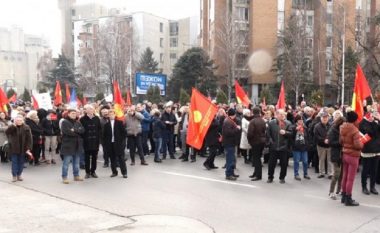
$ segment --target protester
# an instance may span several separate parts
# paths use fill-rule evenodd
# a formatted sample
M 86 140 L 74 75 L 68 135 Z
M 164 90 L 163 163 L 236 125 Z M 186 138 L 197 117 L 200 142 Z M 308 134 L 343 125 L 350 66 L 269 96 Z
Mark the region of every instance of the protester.
M 62 179 L 64 184 L 69 184 L 68 175 L 68 168 L 70 163 L 72 163 L 73 174 L 74 176 L 74 181 L 83 181 L 83 178 L 80 177 L 79 172 L 80 155 L 84 153 L 82 136 L 85 132 L 84 128 L 80 122 L 77 118 L 78 114 L 76 109 L 69 109 L 67 118 L 62 121 L 61 129 L 62 133 L 62 144 L 60 153 L 63 157 L 62 172 Z
M 380 149 L 380 127 L 379 123 L 380 117 L 378 111 L 371 110 L 366 113 L 362 121 L 360 122 L 359 127 L 360 132 L 364 135 L 368 134 L 371 138 L 364 146 L 362 150 L 361 157 L 362 169 L 361 178 L 362 192 L 367 195 L 372 194 L 378 195 L 378 192 L 375 187 L 376 181 L 376 177 L 377 169 L 379 161 Z M 370 179 L 370 190 L 368 190 L 367 182 L 368 176 Z
M 216 169 L 219 167 L 215 166 L 215 165 L 214 161 L 217 154 L 217 150 L 219 146 L 219 135 L 218 131 L 219 127 L 219 122 L 216 116 L 214 118 L 211 124 L 205 137 L 204 143 L 209 149 L 209 155 L 206 160 L 203 164 L 206 169 L 208 170 L 212 169 Z
M 2 163 L 6 163 L 9 162 L 9 157 L 8 159 L 9 153 L 9 145 L 6 134 L 5 133 L 6 129 L 9 127 L 10 123 L 6 118 L 6 116 L 4 112 L 0 112 L 0 160 Z
M 108 113 L 109 115 L 109 109 L 106 107 L 102 108 L 101 108 L 100 112 L 100 116 L 101 134 L 103 135 L 104 128 L 105 124 L 109 121 Z M 105 168 L 109 167 L 109 156 L 104 148 L 104 143 L 103 145 L 102 137 L 100 137 L 100 144 L 102 145 L 103 153 L 103 157 L 104 161 L 103 168 Z
M 150 152 L 148 144 L 149 133 L 150 129 L 150 125 L 152 121 L 151 116 L 141 104 L 137 104 L 136 107 L 136 111 L 142 114 L 143 115 L 143 119 L 141 121 L 141 126 L 142 130 L 141 135 L 142 146 L 144 155 L 149 155 Z
M 295 121 L 295 125 L 293 129 L 293 149 L 294 171 L 294 178 L 299 181 L 301 181 L 301 179 L 299 175 L 299 163 L 301 160 L 303 167 L 303 175 L 304 179 L 310 179 L 310 176 L 308 174 L 308 163 L 307 146 L 309 141 L 307 133 L 307 130 L 304 124 L 304 122 L 301 115 L 297 115 L 294 120 Z
M 53 110 L 49 110 L 51 111 L 48 111 L 48 115 L 41 121 L 41 125 L 44 131 L 44 135 L 45 141 L 44 147 L 45 153 L 46 163 L 51 164 L 56 164 L 56 159 L 55 157 L 57 145 L 57 136 L 59 133 L 59 126 L 57 118 Z
M 23 181 L 22 175 L 26 153 L 31 155 L 32 143 L 32 136 L 31 131 L 29 126 L 24 123 L 24 117 L 20 114 L 14 117 L 14 124 L 10 125 L 5 132 L 7 136 L 10 146 L 9 152 L 11 156 L 12 166 L 12 175 L 13 177 L 12 182 Z
M 272 120 L 268 125 L 267 135 L 270 146 L 270 154 L 268 172 L 268 179 L 267 183 L 272 183 L 274 178 L 274 174 L 275 168 L 277 164 L 278 158 L 280 161 L 280 165 L 281 167 L 279 179 L 281 184 L 285 184 L 285 179 L 287 172 L 288 159 L 289 143 L 292 135 L 291 124 L 286 119 L 286 112 L 280 109 L 276 111 L 276 119 Z
M 353 185 L 355 177 L 359 163 L 360 154 L 363 147 L 363 144 L 360 139 L 361 137 L 357 124 L 358 115 L 355 112 L 351 111 L 347 113 L 347 122 L 343 123 L 340 129 L 340 139 L 343 149 L 343 167 L 342 190 L 342 197 L 341 202 L 348 206 L 357 206 L 360 204 L 352 199 L 352 193 Z
M 317 145 L 317 148 L 319 160 L 319 174 L 318 178 L 323 178 L 326 171 L 327 169 L 328 178 L 331 179 L 333 175 L 331 160 L 331 151 L 329 146 L 327 137 L 327 133 L 330 127 L 329 121 L 330 119 L 329 115 L 327 111 L 323 110 L 321 113 L 321 122 L 316 125 L 314 129 L 314 138 Z M 327 168 L 326 170 L 325 164 L 327 160 Z
M 83 143 L 85 154 L 85 169 L 86 173 L 85 178 L 87 179 L 91 177 L 94 178 L 98 178 L 96 172 L 97 164 L 97 160 L 100 142 L 101 130 L 101 125 L 99 117 L 95 115 L 95 108 L 91 105 L 84 106 L 85 111 L 85 115 L 80 119 L 80 121 L 85 131 L 83 135 Z
M 176 117 L 175 116 L 172 111 L 172 107 L 170 103 L 165 106 L 165 110 L 162 115 L 161 119 L 164 123 L 166 126 L 166 128 L 163 133 L 163 146 L 162 150 L 163 154 L 163 159 L 166 159 L 167 153 L 168 152 L 170 156 L 171 159 L 176 159 L 174 155 L 175 154 L 174 139 L 174 127 L 177 123 Z
M 252 157 L 252 152 L 250 144 L 248 142 L 247 136 L 249 123 L 252 119 L 251 112 L 249 109 L 244 109 L 243 111 L 243 115 L 241 127 L 242 134 L 241 132 L 240 146 L 241 152 L 244 159 L 244 161 L 246 164 L 251 162 L 252 160 L 251 155 Z
M 154 112 L 152 120 L 152 124 L 153 134 L 152 134 L 155 144 L 155 149 L 154 153 L 155 157 L 154 158 L 154 162 L 159 163 L 163 162 L 162 161 L 160 158 L 160 152 L 162 145 L 162 137 L 163 131 L 164 131 L 166 126 L 165 125 L 161 120 L 160 117 L 160 111 L 158 110 L 153 110 Z
M 37 111 L 33 110 L 29 112 L 28 113 L 25 122 L 30 128 L 31 129 L 33 146 L 32 149 L 32 153 L 34 157 L 34 160 L 29 162 L 34 165 L 36 166 L 41 165 L 39 161 L 42 147 L 42 135 L 44 131 L 42 127 L 41 127 L 39 123 L 39 119 L 37 115 Z
M 123 178 L 127 178 L 127 168 L 125 162 L 124 155 L 126 132 L 125 128 L 122 121 L 115 119 L 115 111 L 112 109 L 108 111 L 109 120 L 104 126 L 102 138 L 104 149 L 109 156 L 111 163 L 111 168 L 112 172 L 111 177 L 115 177 L 118 175 L 117 168 L 117 164 L 119 164 L 120 170 Z

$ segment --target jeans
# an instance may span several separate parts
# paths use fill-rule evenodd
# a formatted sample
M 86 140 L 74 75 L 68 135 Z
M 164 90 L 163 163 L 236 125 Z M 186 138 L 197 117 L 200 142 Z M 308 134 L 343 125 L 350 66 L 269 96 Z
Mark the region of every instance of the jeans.
M 11 158 L 12 164 L 12 173 L 13 177 L 20 176 L 22 176 L 21 175 L 23 171 L 25 159 L 25 154 L 12 154 Z
M 76 154 L 72 155 L 64 155 L 64 157 L 62 167 L 62 178 L 67 178 L 68 174 L 68 168 L 71 161 L 72 164 L 74 177 L 80 176 L 79 175 L 79 166 L 80 156 L 79 154 Z
M 342 167 L 341 163 L 335 162 L 333 162 L 334 170 L 334 174 L 331 181 L 330 188 L 330 193 L 334 193 L 335 187 L 337 183 L 337 186 L 336 193 L 339 193 L 341 189 L 342 174 L 342 170 L 341 167 Z
M 342 188 L 342 192 L 346 193 L 347 195 L 351 195 L 355 178 L 355 177 L 359 163 L 359 157 L 349 156 L 351 155 L 344 154 L 343 157 L 343 169 Z
M 362 165 L 363 167 L 361 175 L 361 183 L 363 188 L 366 187 L 367 187 L 367 179 L 369 176 L 370 180 L 370 188 L 375 188 L 376 178 L 377 169 L 379 161 L 379 156 L 374 156 L 376 157 L 364 158 L 363 156 L 362 161 Z
M 172 132 L 169 130 L 164 130 L 163 133 L 163 143 L 162 147 L 163 157 L 166 158 L 167 152 L 168 150 L 170 156 L 174 156 L 174 146 L 173 141 L 174 143 L 173 136 L 174 138 L 173 132 Z
M 307 151 L 293 151 L 294 169 L 294 176 L 299 176 L 299 162 L 302 161 L 303 167 L 303 174 L 304 176 L 308 175 L 308 156 Z
M 154 160 L 158 160 L 160 159 L 159 154 L 162 144 L 162 138 L 155 138 L 153 139 L 155 143 L 155 155 Z
M 234 146 L 225 146 L 226 160 L 226 168 L 225 173 L 226 177 L 232 176 L 234 173 L 234 167 L 235 155 L 235 151 L 236 147 Z
M 88 150 L 90 151 L 85 151 L 85 169 L 87 174 L 91 174 L 95 173 L 97 166 L 97 159 L 98 151 L 96 150 Z

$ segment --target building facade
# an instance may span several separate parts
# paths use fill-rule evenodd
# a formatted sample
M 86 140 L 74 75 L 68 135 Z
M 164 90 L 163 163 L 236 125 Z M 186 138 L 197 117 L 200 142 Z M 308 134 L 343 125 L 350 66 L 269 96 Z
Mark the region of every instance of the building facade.
M 7 28 L 0 28 L 0 85 L 6 90 L 11 88 L 20 94 L 22 94 L 25 88 L 29 90 L 36 89 L 39 78 L 37 67 L 39 60 L 44 54 L 49 51 L 49 46 L 47 40 L 39 36 L 25 34 L 22 28 L 14 26 L 9 29 Z
M 229 69 L 221 57 L 219 51 L 225 42 L 218 37 L 218 31 L 223 30 L 223 21 L 229 14 L 233 15 L 231 24 L 235 26 L 235 31 L 247 30 L 248 36 L 248 46 L 242 47 L 240 52 L 235 55 L 234 62 L 229 64 L 232 70 L 241 69 L 246 69 L 249 56 L 257 50 L 265 50 L 272 56 L 274 63 L 276 58 L 282 52 L 279 44 L 279 40 L 287 26 L 291 15 L 304 15 L 306 24 L 305 45 L 308 51 L 305 56 L 313 83 L 322 87 L 334 85 L 340 85 L 337 69 L 341 60 L 343 37 L 345 41 L 345 48 L 351 47 L 356 51 L 355 34 L 354 29 L 357 22 L 356 15 L 357 0 L 270 0 L 201 0 L 200 44 L 207 51 L 219 67 L 217 72 L 221 76 L 227 77 Z M 257 103 L 260 91 L 263 85 L 277 82 L 282 78 L 273 70 L 261 75 L 248 73 L 247 82 L 244 81 L 244 76 L 233 75 L 234 79 L 241 79 L 241 83 L 245 84 L 251 95 L 253 101 Z M 331 99 L 338 99 L 332 95 L 327 97 Z

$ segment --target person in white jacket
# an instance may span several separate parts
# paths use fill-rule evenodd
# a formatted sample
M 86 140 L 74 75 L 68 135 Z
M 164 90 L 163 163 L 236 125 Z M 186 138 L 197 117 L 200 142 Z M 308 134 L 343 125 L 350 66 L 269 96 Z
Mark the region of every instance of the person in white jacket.
M 252 118 L 252 115 L 250 110 L 249 109 L 245 109 L 243 110 L 242 127 L 242 131 L 240 143 L 240 149 L 242 150 L 242 154 L 246 163 L 250 163 L 251 159 L 251 147 L 248 141 L 247 136 L 248 129 L 249 123 Z

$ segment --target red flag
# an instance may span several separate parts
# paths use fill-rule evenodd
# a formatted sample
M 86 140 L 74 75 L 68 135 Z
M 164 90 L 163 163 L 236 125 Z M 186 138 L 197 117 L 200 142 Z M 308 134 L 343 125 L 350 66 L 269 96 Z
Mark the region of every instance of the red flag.
M 10 102 L 16 102 L 17 100 L 17 94 L 15 93 L 7 100 Z
M 56 85 L 55 92 L 54 97 L 55 95 L 54 101 L 54 105 L 57 106 L 63 103 L 62 100 L 62 96 L 61 87 L 59 81 L 56 81 Z
M 66 82 L 65 87 L 66 99 L 66 103 L 70 103 L 71 96 L 70 95 L 70 89 L 68 84 Z
M 213 103 L 200 93 L 200 92 L 193 88 L 192 93 L 190 107 L 188 128 L 187 137 L 186 143 L 191 146 L 197 149 L 201 149 L 204 139 L 209 127 L 211 124 L 218 109 Z
M 39 106 L 37 101 L 34 95 L 32 95 L 33 109 L 35 110 L 39 109 Z
M 8 99 L 5 93 L 1 87 L 0 90 L 0 110 L 7 114 L 8 112 L 7 104 L 9 103 Z
M 114 81 L 113 84 L 114 91 L 113 96 L 114 106 L 115 114 L 117 119 L 122 120 L 124 119 L 124 113 L 123 109 L 124 103 L 120 90 L 119 85 L 117 81 Z
M 235 79 L 235 90 L 237 101 L 240 105 L 240 103 L 244 105 L 246 107 L 248 107 L 250 103 L 250 101 L 244 90 Z
M 358 120 L 361 121 L 363 117 L 364 113 L 364 111 L 363 102 L 366 98 L 371 96 L 371 90 L 369 86 L 363 71 L 360 65 L 358 64 L 357 66 L 355 78 L 355 82 L 353 95 L 352 104 L 352 108 L 358 115 Z
M 87 104 L 87 100 L 86 97 L 83 97 L 82 101 L 83 105 L 86 105 Z
M 130 91 L 127 91 L 126 102 L 126 106 L 131 106 L 132 105 L 131 94 L 130 96 Z
M 280 92 L 278 100 L 276 107 L 276 109 L 285 109 L 286 104 L 285 101 L 285 97 L 284 82 L 282 81 L 281 85 Z

